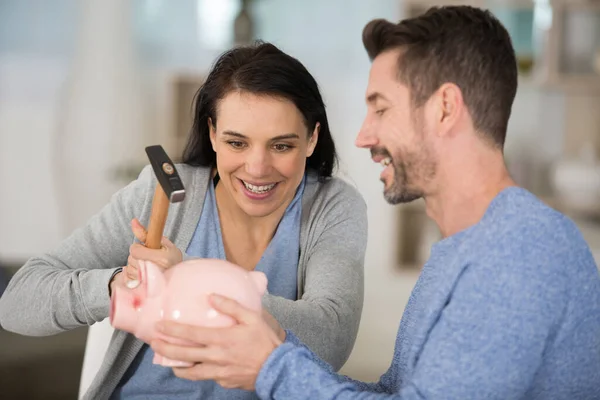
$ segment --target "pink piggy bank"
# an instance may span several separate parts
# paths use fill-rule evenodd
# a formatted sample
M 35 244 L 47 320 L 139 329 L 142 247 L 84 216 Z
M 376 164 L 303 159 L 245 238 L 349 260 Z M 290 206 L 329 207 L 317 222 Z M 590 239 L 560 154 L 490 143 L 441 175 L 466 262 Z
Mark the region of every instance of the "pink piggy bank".
M 210 294 L 218 294 L 234 299 L 247 308 L 258 311 L 262 310 L 262 298 L 267 286 L 267 279 L 263 272 L 248 271 L 227 261 L 215 259 L 196 259 L 180 263 L 164 271 L 151 262 L 140 261 L 140 285 L 134 289 L 129 289 L 124 284 L 116 285 L 111 297 L 110 322 L 113 327 L 133 334 L 142 341 L 148 343 L 157 338 L 184 345 L 189 344 L 177 339 L 165 336 L 156 331 L 155 324 L 160 320 L 172 320 L 187 324 L 208 327 L 224 327 L 233 325 L 235 321 L 228 316 L 219 313 L 210 306 L 208 298 Z M 167 366 L 191 366 L 187 362 L 166 359 L 156 353 L 152 363 Z

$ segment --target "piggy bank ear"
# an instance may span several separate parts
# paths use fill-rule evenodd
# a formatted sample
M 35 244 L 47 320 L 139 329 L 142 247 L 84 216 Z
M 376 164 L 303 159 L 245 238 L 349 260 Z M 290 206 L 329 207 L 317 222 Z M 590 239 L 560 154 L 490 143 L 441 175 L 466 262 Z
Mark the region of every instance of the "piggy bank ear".
M 267 286 L 268 281 L 266 276 L 263 272 L 257 271 L 253 271 L 249 272 L 250 276 L 257 288 L 260 294 L 262 295 L 265 293 Z
M 140 269 L 140 279 L 145 291 L 147 297 L 154 297 L 158 295 L 163 291 L 165 284 L 165 279 L 162 270 L 157 266 L 153 263 L 149 261 L 139 261 Z

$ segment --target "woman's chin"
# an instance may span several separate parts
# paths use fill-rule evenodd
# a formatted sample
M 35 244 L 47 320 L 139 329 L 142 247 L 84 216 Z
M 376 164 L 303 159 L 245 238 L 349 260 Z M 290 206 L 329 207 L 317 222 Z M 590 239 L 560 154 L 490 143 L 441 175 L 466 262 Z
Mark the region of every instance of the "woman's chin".
M 254 218 L 265 217 L 272 214 L 281 207 L 284 201 L 280 196 L 275 196 L 260 200 L 250 199 L 242 194 L 238 199 L 238 205 L 242 210 L 247 215 Z

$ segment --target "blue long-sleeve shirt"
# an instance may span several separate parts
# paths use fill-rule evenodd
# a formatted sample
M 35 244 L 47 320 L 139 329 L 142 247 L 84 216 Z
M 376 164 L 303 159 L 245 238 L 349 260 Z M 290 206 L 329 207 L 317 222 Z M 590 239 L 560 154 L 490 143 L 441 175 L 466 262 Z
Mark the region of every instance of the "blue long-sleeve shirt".
M 336 375 L 289 332 L 287 341 L 273 352 L 263 367 L 256 382 L 257 393 L 264 399 L 468 399 L 550 399 L 557 400 L 600 399 L 600 274 L 587 245 L 576 227 L 569 219 L 546 206 L 525 190 L 518 188 L 507 188 L 492 201 L 480 223 L 441 241 L 434 246 L 409 299 L 398 332 L 392 364 L 379 382 L 367 384 Z

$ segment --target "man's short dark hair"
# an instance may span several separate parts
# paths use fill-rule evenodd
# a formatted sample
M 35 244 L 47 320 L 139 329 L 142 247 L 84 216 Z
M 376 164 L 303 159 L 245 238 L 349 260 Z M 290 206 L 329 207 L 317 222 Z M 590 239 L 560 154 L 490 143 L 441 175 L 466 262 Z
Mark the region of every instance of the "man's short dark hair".
M 455 84 L 461 89 L 464 101 L 472 117 L 475 129 L 480 132 L 495 145 L 502 148 L 504 144 L 509 117 L 516 92 L 518 75 L 516 57 L 510 37 L 506 29 L 489 11 L 467 6 L 431 7 L 427 12 L 417 17 L 403 20 L 396 24 L 380 19 L 369 22 L 363 30 L 363 42 L 371 61 L 382 52 L 394 49 L 403 50 L 398 62 L 399 80 L 411 90 L 412 102 L 415 107 L 421 107 L 441 85 L 448 82 Z

